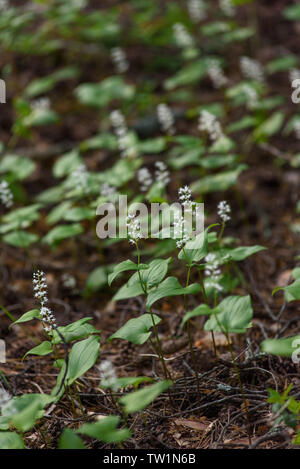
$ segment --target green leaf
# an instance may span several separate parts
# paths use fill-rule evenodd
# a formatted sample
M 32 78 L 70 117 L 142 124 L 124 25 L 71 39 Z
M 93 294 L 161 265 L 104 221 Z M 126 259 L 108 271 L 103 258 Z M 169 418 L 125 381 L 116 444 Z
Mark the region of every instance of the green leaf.
M 55 227 L 47 233 L 47 235 L 43 238 L 43 242 L 48 244 L 54 247 L 55 246 L 67 238 L 75 236 L 82 233 L 83 229 L 81 225 L 77 223 L 72 223 L 74 224 L 64 225 L 60 225 Z
M 156 399 L 159 395 L 170 387 L 174 383 L 169 380 L 165 380 L 139 390 L 128 394 L 122 397 L 119 401 L 124 407 L 126 413 L 128 414 L 140 411 L 147 407 L 150 403 Z
M 108 269 L 105 267 L 99 267 L 95 269 L 89 274 L 89 275 L 86 281 L 85 292 L 88 296 L 89 295 L 98 291 L 107 286 L 108 277 L 107 272 Z
M 204 329 L 208 331 L 216 331 L 228 333 L 245 333 L 247 329 L 252 326 L 251 321 L 253 315 L 253 311 L 251 303 L 250 295 L 245 296 L 230 296 L 224 299 L 217 307 L 220 312 L 216 315 L 211 316 L 205 324 Z
M 95 107 L 104 107 L 108 105 L 111 101 L 116 100 L 131 100 L 135 93 L 135 89 L 133 85 L 126 84 L 123 78 L 118 76 L 114 76 L 104 80 L 100 83 L 96 84 L 92 83 L 85 83 L 76 88 L 75 92 L 77 97 L 81 103 L 87 105 Z
M 28 158 L 13 154 L 6 154 L 2 159 L 0 163 L 0 173 L 10 173 L 13 177 L 13 179 L 19 180 L 23 180 L 30 176 L 36 168 L 36 164 Z
M 211 309 L 208 305 L 202 304 L 197 307 L 193 310 L 186 313 L 181 323 L 180 328 L 182 329 L 185 323 L 191 319 L 200 316 L 207 315 L 209 316 L 214 313 L 219 312 L 219 308 Z
M 190 265 L 195 262 L 196 263 L 198 262 L 206 256 L 208 252 L 208 232 L 210 228 L 209 226 L 205 231 L 196 236 L 194 240 L 187 242 L 184 248 L 179 252 L 178 259 L 185 261 Z
M 267 64 L 266 67 L 266 71 L 270 74 L 276 73 L 277 72 L 286 71 L 295 68 L 297 68 L 298 64 L 298 60 L 296 56 L 294 55 L 284 55 L 284 56 L 274 59 Z
M 183 288 L 176 277 L 169 277 L 163 281 L 158 287 L 150 291 L 148 295 L 146 305 L 149 309 L 154 303 L 162 298 L 166 297 L 175 296 L 186 294 L 194 294 L 200 291 L 201 288 L 199 284 L 192 284 L 187 287 Z
M 168 79 L 164 82 L 164 86 L 166 90 L 173 90 L 179 86 L 192 84 L 194 83 L 198 83 L 201 79 L 205 77 L 207 69 L 207 64 L 205 60 L 202 59 L 197 61 L 190 64 L 182 69 L 174 76 Z
M 92 325 L 88 323 L 93 317 L 85 317 L 70 324 L 66 326 L 62 326 L 58 327 L 58 331 L 63 335 L 64 339 L 67 343 L 85 338 L 92 334 L 99 334 L 100 331 Z M 62 342 L 62 340 L 58 333 L 54 330 L 52 334 L 54 343 L 58 344 Z
M 40 310 L 36 309 L 34 309 L 25 313 L 17 320 L 9 327 L 11 327 L 14 325 L 22 323 L 28 322 L 35 318 L 39 318 L 40 320 Z
M 69 364 L 68 371 L 66 379 L 66 384 L 70 386 L 73 382 L 81 376 L 85 374 L 90 368 L 94 366 L 98 358 L 100 345 L 100 337 L 94 335 L 82 341 L 81 341 L 74 344 L 69 355 Z
M 10 450 L 19 449 L 23 449 L 25 448 L 24 443 L 22 439 L 18 434 L 14 432 L 10 432 L 0 431 L 0 449 L 3 450 L 12 449 Z
M 300 300 L 300 278 L 293 283 L 285 287 L 280 288 L 283 290 L 284 290 L 285 294 L 286 301 L 288 302 Z
M 227 171 L 223 171 L 222 173 L 218 173 L 213 175 L 207 176 L 198 181 L 194 182 L 191 186 L 192 192 L 201 193 L 206 193 L 218 191 L 225 191 L 232 186 L 236 184 L 239 176 L 248 166 L 241 164 L 236 169 Z
M 153 380 L 152 378 L 146 377 L 123 377 L 121 378 L 117 378 L 114 382 L 114 388 L 117 389 L 121 389 L 125 388 L 129 386 L 133 386 L 136 390 L 138 388 L 139 384 L 146 382 L 152 382 Z M 111 385 L 107 386 L 102 383 L 101 382 L 101 387 L 104 388 L 109 388 L 110 386 Z
M 252 246 L 242 246 L 235 248 L 223 248 L 215 252 L 214 253 L 219 260 L 221 261 L 225 256 L 229 256 L 230 260 L 237 261 L 241 261 L 263 250 L 264 250 L 268 249 L 264 247 L 259 245 L 256 245 Z
M 281 339 L 267 339 L 262 342 L 261 347 L 262 352 L 274 355 L 283 356 L 292 356 L 293 352 L 297 352 L 297 347 L 299 351 L 300 343 L 300 335 Z
M 144 314 L 137 318 L 130 319 L 130 320 L 108 339 L 108 341 L 115 339 L 122 339 L 138 345 L 142 345 L 148 340 L 151 335 L 151 331 L 150 330 L 153 326 L 153 322 L 150 314 Z M 156 325 L 160 323 L 161 319 L 157 316 L 153 314 L 153 319 Z
M 285 8 L 283 12 L 284 17 L 290 20 L 295 21 L 299 21 L 300 19 L 300 5 L 298 4 L 294 4 L 296 5 L 292 5 Z
M 53 175 L 57 178 L 61 178 L 66 176 L 73 172 L 78 166 L 82 164 L 82 159 L 78 150 L 74 150 L 60 157 L 55 163 L 53 167 Z
M 224 136 L 219 139 L 210 147 L 209 152 L 212 153 L 227 153 L 231 151 L 235 148 L 236 145 L 234 141 L 229 138 L 225 136 Z
M 49 354 L 53 351 L 52 349 L 51 342 L 47 341 L 44 341 L 39 345 L 33 348 L 24 355 L 24 359 L 27 355 L 31 354 L 33 355 L 44 356 Z
M 118 443 L 127 440 L 131 435 L 130 429 L 124 428 L 119 430 L 117 427 L 120 421 L 120 417 L 116 416 L 109 416 L 95 423 L 86 423 L 79 428 L 77 432 L 104 442 L 107 443 Z
M 127 271 L 138 270 L 138 265 L 134 263 L 134 262 L 130 260 L 126 260 L 114 266 L 113 272 L 108 276 L 108 282 L 109 286 L 110 286 L 116 277 L 121 273 Z M 140 269 L 145 267 L 146 269 L 147 265 L 140 265 Z
M 150 262 L 149 267 L 140 271 L 142 282 L 147 286 L 147 290 L 153 287 L 158 285 L 164 278 L 168 270 L 168 266 L 172 259 L 171 257 L 167 259 L 156 259 Z M 137 275 L 139 274 L 134 274 Z
M 8 244 L 17 247 L 27 248 L 28 247 L 32 244 L 38 241 L 38 236 L 34 234 L 26 232 L 27 231 L 14 231 L 3 236 L 3 241 Z
M 68 428 L 65 428 L 62 433 L 59 440 L 59 449 L 86 449 L 86 448 L 81 438 L 72 430 Z
M 84 220 L 90 220 L 94 218 L 95 218 L 95 211 L 92 209 L 88 207 L 73 207 L 65 212 L 64 217 L 63 215 L 64 220 L 74 222 L 78 222 Z
M 285 116 L 283 112 L 279 111 L 277 112 L 276 112 L 258 127 L 255 130 L 253 134 L 255 140 L 258 141 L 263 141 L 267 139 L 269 137 L 275 134 L 279 131 L 283 124 Z
M 130 283 L 130 281 L 120 288 L 113 298 L 113 301 L 117 301 L 134 297 L 144 294 L 144 291 L 142 287 L 138 278 L 136 278 L 134 282 Z

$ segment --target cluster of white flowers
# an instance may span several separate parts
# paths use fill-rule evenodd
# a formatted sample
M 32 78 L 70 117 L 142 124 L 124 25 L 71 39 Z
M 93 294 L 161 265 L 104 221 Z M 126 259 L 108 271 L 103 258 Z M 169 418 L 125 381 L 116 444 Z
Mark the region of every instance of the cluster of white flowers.
M 300 140 L 300 120 L 298 119 L 299 120 L 295 120 L 293 126 L 296 137 L 296 138 Z
M 126 224 L 129 241 L 131 244 L 135 244 L 138 240 L 142 238 L 140 221 L 139 220 L 134 214 L 129 214 L 127 217 L 127 222 Z
M 187 225 L 187 220 L 183 215 L 182 217 L 182 212 L 174 214 L 174 220 L 173 224 L 174 230 L 173 237 L 177 240 L 176 244 L 178 248 L 184 247 L 187 242 L 192 239 L 192 227 Z M 196 208 L 196 216 L 197 214 L 197 207 L 196 202 L 192 200 L 192 194 L 191 190 L 189 186 L 186 186 L 179 188 L 178 193 L 180 204 L 182 205 L 184 213 L 193 212 L 195 206 Z
M 46 111 L 50 109 L 50 102 L 49 98 L 43 97 L 45 98 L 40 98 L 35 100 L 30 103 L 31 109 L 35 111 Z
M 71 275 L 68 273 L 63 273 L 62 278 L 62 283 L 64 287 L 71 290 L 75 288 L 76 286 L 76 281 L 75 277 Z
M 111 50 L 111 57 L 114 64 L 116 68 L 117 73 L 125 73 L 129 68 L 129 63 L 127 59 L 126 55 L 123 49 L 119 47 L 116 47 Z
M 174 125 L 175 121 L 172 111 L 166 104 L 162 103 L 157 106 L 157 112 L 158 120 L 164 132 L 170 135 L 172 135 L 175 133 L 175 129 Z
M 225 15 L 231 17 L 235 15 L 235 8 L 231 0 L 219 0 L 219 4 L 220 8 Z
M 230 219 L 231 208 L 229 204 L 225 201 L 221 201 L 218 205 L 218 214 L 222 221 L 225 222 L 229 221 Z
M 46 277 L 43 271 L 38 271 L 33 274 L 33 283 L 34 297 L 38 299 L 40 302 L 41 307 L 40 312 L 41 317 L 43 322 L 44 328 L 46 332 L 51 332 L 56 325 L 56 321 L 54 316 L 51 310 L 44 305 L 48 302 Z
M 240 64 L 241 70 L 245 78 L 258 81 L 261 82 L 264 80 L 264 73 L 262 65 L 256 60 L 245 56 L 242 56 L 240 60 Z
M 118 387 L 117 384 L 117 377 L 116 373 L 115 368 L 111 361 L 107 360 L 103 360 L 98 367 L 100 373 L 101 383 L 102 386 L 105 387 L 112 389 L 113 391 L 117 391 Z
M 116 194 L 116 188 L 113 186 L 111 186 L 107 183 L 103 183 L 100 190 L 100 193 L 102 197 L 105 197 L 109 199 L 114 197 Z
M 207 15 L 206 14 L 206 5 L 204 1 L 205 0 L 188 0 L 187 6 L 188 10 L 191 20 L 195 23 L 199 22 L 205 19 Z
M 205 276 L 209 278 L 209 279 L 210 280 L 206 281 L 206 286 L 209 287 L 213 288 L 218 291 L 220 292 L 224 289 L 223 288 L 218 282 L 220 275 L 221 275 L 220 264 L 215 254 L 211 253 L 205 257 L 206 266 L 205 264 Z
M 144 167 L 140 169 L 139 170 L 137 174 L 138 180 L 138 181 L 140 185 L 140 188 L 142 192 L 147 192 L 153 183 L 153 181 L 152 176 L 148 168 Z
M 10 208 L 13 204 L 13 195 L 11 191 L 8 183 L 4 180 L 3 179 L 0 183 L 0 198 L 1 202 L 6 208 Z
M 221 125 L 215 116 L 209 112 L 205 110 L 203 112 L 202 110 L 199 120 L 199 130 L 203 132 L 207 132 L 209 135 L 212 141 L 216 141 L 222 137 L 224 136 Z
M 228 80 L 219 64 L 217 60 L 210 59 L 208 63 L 208 67 L 207 71 L 210 78 L 213 84 L 216 89 L 220 89 L 228 84 Z
M 255 89 L 251 86 L 247 84 L 244 84 L 243 87 L 243 91 L 247 99 L 247 105 L 249 109 L 252 109 L 256 107 L 258 103 L 258 95 Z
M 0 412 L 2 412 L 2 408 L 7 404 L 9 403 L 11 399 L 12 399 L 10 395 L 5 389 L 1 388 L 0 389 Z
M 81 164 L 72 171 L 71 176 L 71 181 L 73 185 L 73 182 L 77 184 L 77 186 L 81 191 L 85 193 L 89 193 L 89 174 L 87 169 L 85 165 Z
M 2 11 L 8 8 L 9 7 L 9 3 L 8 0 L 0 0 L 0 11 Z
M 118 139 L 118 147 L 121 152 L 121 156 L 125 158 L 127 157 L 129 158 L 137 156 L 137 149 L 133 142 L 128 130 L 128 128 L 124 117 L 120 110 L 113 110 L 110 115 L 110 119 L 116 135 Z
M 293 83 L 295 80 L 300 79 L 300 70 L 298 69 L 291 69 L 289 73 L 291 83 Z
M 170 181 L 170 174 L 164 162 L 160 161 L 159 161 L 155 163 L 156 170 L 155 171 L 155 178 L 156 182 L 160 188 L 163 188 L 167 186 L 167 185 Z
M 174 36 L 177 44 L 177 45 L 183 49 L 191 48 L 194 47 L 194 42 L 193 38 L 182 23 L 177 23 L 173 25 Z

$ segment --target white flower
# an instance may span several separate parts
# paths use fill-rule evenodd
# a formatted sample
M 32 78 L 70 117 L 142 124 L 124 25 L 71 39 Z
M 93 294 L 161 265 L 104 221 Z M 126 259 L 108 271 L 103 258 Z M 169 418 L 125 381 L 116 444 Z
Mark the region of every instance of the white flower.
M 206 282 L 206 286 L 214 288 L 216 290 L 222 292 L 223 288 L 218 282 L 221 273 L 219 260 L 218 262 L 216 255 L 211 253 L 212 254 L 208 254 L 205 258 L 206 265 L 205 266 L 205 276 L 210 278 Z
M 2 11 L 8 8 L 9 8 L 9 4 L 8 0 L 0 0 L 0 11 Z
M 50 102 L 49 98 L 47 98 L 43 97 L 45 98 L 40 98 L 35 100 L 30 103 L 31 107 L 32 110 L 37 111 L 46 111 L 50 109 Z
M 40 313 L 42 320 L 44 324 L 44 328 L 46 332 L 51 332 L 56 326 L 56 321 L 54 316 L 51 310 L 47 307 L 43 306 L 40 310 Z
M 76 286 L 76 281 L 75 277 L 71 275 L 68 273 L 63 273 L 62 278 L 62 283 L 65 288 L 73 290 Z
M 137 148 L 132 139 L 129 133 L 127 125 L 124 117 L 120 110 L 115 110 L 111 112 L 110 117 L 111 122 L 118 140 L 118 146 L 122 157 L 127 158 L 135 157 L 137 154 Z
M 127 225 L 126 223 L 129 241 L 131 244 L 135 244 L 138 240 L 142 238 L 140 220 L 132 214 L 127 215 Z
M 33 274 L 33 283 L 34 297 L 38 299 L 41 305 L 40 312 L 41 318 L 43 322 L 43 326 L 46 332 L 51 332 L 54 325 L 56 328 L 56 323 L 55 318 L 53 314 L 49 308 L 44 305 L 48 302 L 48 298 L 46 277 L 43 271 L 38 271 Z
M 100 193 L 102 197 L 110 198 L 114 198 L 114 197 L 116 194 L 116 188 L 113 186 L 111 186 L 107 183 L 103 183 L 101 187 Z
M 149 169 L 144 167 L 140 169 L 139 170 L 137 174 L 139 185 L 140 183 L 140 188 L 142 192 L 147 192 L 153 183 L 153 180 L 150 171 L 148 170 Z
M 2 408 L 7 404 L 9 403 L 12 398 L 8 392 L 5 389 L 1 388 L 0 389 L 0 412 L 2 412 Z
M 206 6 L 204 0 L 188 0 L 187 6 L 188 10 L 191 20 L 195 23 L 199 22 L 205 19 L 207 15 L 206 14 Z
M 72 187 L 74 183 L 75 183 L 81 191 L 87 194 L 90 191 L 89 186 L 89 174 L 87 169 L 85 165 L 81 164 L 71 172 L 71 181 Z
M 115 368 L 111 361 L 107 360 L 103 360 L 98 367 L 100 374 L 101 382 L 101 386 L 110 388 L 114 391 L 117 391 L 118 387 L 117 382 L 117 377 L 116 373 Z
M 225 15 L 231 17 L 235 15 L 235 9 L 233 4 L 231 0 L 219 0 L 219 4 L 220 8 Z
M 159 161 L 155 163 L 156 170 L 155 172 L 155 176 L 156 182 L 160 188 L 163 188 L 167 186 L 167 185 L 170 181 L 170 175 L 166 165 L 163 162 Z
M 256 107 L 258 103 L 258 95 L 255 89 L 251 86 L 247 84 L 244 84 L 243 87 L 243 91 L 247 99 L 247 105 L 249 109 L 252 109 Z
M 188 231 L 186 227 L 186 221 L 184 217 L 180 214 L 175 212 L 174 216 L 173 227 L 174 228 L 173 233 L 173 239 L 177 239 L 176 244 L 179 249 L 183 248 L 187 242 L 191 239 L 190 233 L 188 233 Z
M 258 81 L 261 82 L 264 80 L 264 72 L 261 64 L 256 60 L 255 60 L 245 56 L 240 59 L 240 64 L 241 70 L 245 78 Z
M 199 120 L 199 127 L 200 131 L 208 133 L 212 141 L 215 141 L 219 139 L 224 136 L 221 125 L 215 116 L 209 112 L 205 110 L 203 112 L 202 110 Z
M 186 212 L 190 211 L 191 212 L 196 205 L 196 204 L 192 199 L 192 193 L 190 188 L 188 187 L 190 186 L 186 186 L 179 188 L 178 192 L 179 198 L 179 200 L 183 207 Z
M 158 120 L 161 126 L 163 131 L 168 134 L 173 135 L 175 132 L 174 124 L 175 122 L 173 114 L 170 108 L 165 104 L 159 104 L 157 107 L 157 112 Z
M 194 41 L 192 37 L 185 27 L 182 23 L 177 23 L 173 25 L 173 29 L 176 42 L 177 42 L 178 46 L 184 49 L 190 48 L 194 46 Z
M 124 50 L 119 47 L 116 47 L 111 50 L 111 57 L 114 64 L 118 73 L 124 73 L 128 70 L 129 66 L 129 62 L 127 60 Z
M 8 183 L 4 180 L 3 179 L 0 183 L 0 198 L 1 202 L 6 208 L 10 208 L 13 204 L 13 195 L 11 191 Z
M 208 74 L 215 88 L 219 89 L 227 85 L 228 84 L 228 80 L 219 64 L 217 60 L 210 59 L 208 63 Z
M 218 206 L 218 214 L 222 221 L 225 222 L 229 221 L 230 220 L 230 216 L 231 210 L 230 205 L 225 201 L 221 201 Z

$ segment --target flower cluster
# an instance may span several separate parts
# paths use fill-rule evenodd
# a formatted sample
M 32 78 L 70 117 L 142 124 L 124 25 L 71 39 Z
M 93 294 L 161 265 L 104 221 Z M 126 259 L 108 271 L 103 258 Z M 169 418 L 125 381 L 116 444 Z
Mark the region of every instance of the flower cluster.
M 218 214 L 221 219 L 224 223 L 230 220 L 230 216 L 231 210 L 230 205 L 225 201 L 221 201 L 218 205 Z
M 48 302 L 46 277 L 43 271 L 38 271 L 33 274 L 33 283 L 34 297 L 38 299 L 40 303 L 41 308 L 40 309 L 40 314 L 43 322 L 44 328 L 46 332 L 51 332 L 56 325 L 56 321 L 54 316 L 51 310 L 45 305 Z
M 171 110 L 167 105 L 162 103 L 157 106 L 157 112 L 158 120 L 161 126 L 163 131 L 168 134 L 172 135 L 175 133 L 175 129 L 174 124 L 175 122 L 173 114 Z
M 247 84 L 244 84 L 243 86 L 243 90 L 244 94 L 246 97 L 247 101 L 247 105 L 249 109 L 251 109 L 255 108 L 258 103 L 258 95 L 255 89 L 251 86 Z
M 192 200 L 192 193 L 190 188 L 188 187 L 190 186 L 185 186 L 180 188 L 179 188 L 178 192 L 179 198 L 180 203 L 181 203 L 185 210 L 190 211 L 192 210 L 196 203 Z
M 220 89 L 228 84 L 228 80 L 219 64 L 217 60 L 210 59 L 208 63 L 208 74 L 213 84 L 216 89 Z
M 240 59 L 240 64 L 241 70 L 245 78 L 258 81 L 261 82 L 264 80 L 264 74 L 262 66 L 257 60 L 256 60 L 245 56 Z
M 160 161 L 156 162 L 155 165 L 156 169 L 155 174 L 155 178 L 156 182 L 160 188 L 163 188 L 167 186 L 167 185 L 170 181 L 170 174 L 164 162 Z
M 192 229 L 192 226 L 187 226 L 187 220 L 183 215 L 182 217 L 182 212 L 174 214 L 173 229 L 174 227 L 173 238 L 177 239 L 176 244 L 178 248 L 184 247 L 187 242 L 192 239 L 191 233 Z M 196 203 L 192 199 L 192 194 L 191 190 L 188 185 L 183 187 L 179 188 L 178 193 L 180 204 L 182 205 L 184 213 L 193 212 L 195 206 L 197 211 Z
M 140 185 L 140 188 L 142 192 L 147 192 L 153 183 L 152 175 L 148 169 L 149 168 L 144 167 L 140 169 L 139 170 L 137 174 L 138 180 L 138 181 Z
M 122 157 L 127 158 L 135 157 L 137 154 L 137 149 L 129 133 L 127 125 L 124 117 L 120 110 L 113 110 L 110 115 L 110 119 L 116 135 L 118 139 L 118 146 Z
M 195 23 L 199 22 L 205 19 L 207 15 L 206 14 L 206 6 L 204 0 L 188 0 L 187 6 L 188 10 L 191 20 Z
M 40 98 L 35 100 L 30 103 L 31 109 L 34 111 L 46 111 L 50 109 L 50 102 L 49 98 L 47 98 L 43 97 L 45 98 Z
M 116 195 L 116 189 L 114 186 L 110 186 L 108 183 L 103 183 L 100 190 L 100 195 L 103 197 L 107 197 L 105 198 L 111 199 L 115 197 Z
M 0 198 L 1 202 L 6 208 L 10 208 L 13 204 L 13 195 L 9 187 L 9 185 L 6 180 L 2 180 L 0 184 Z
M 116 68 L 117 73 L 125 73 L 129 68 L 129 63 L 125 54 L 124 50 L 119 47 L 116 47 L 111 50 L 111 57 L 114 64 Z
M 177 23 L 173 25 L 173 29 L 176 43 L 183 49 L 192 48 L 194 45 L 194 41 L 192 37 L 185 27 L 182 23 Z
M 219 4 L 220 8 L 225 15 L 229 17 L 231 17 L 235 15 L 235 9 L 233 4 L 231 0 L 219 0 Z
M 205 266 L 205 276 L 209 278 L 210 279 L 206 281 L 206 287 L 210 287 L 220 292 L 224 289 L 223 288 L 218 282 L 221 274 L 220 265 L 216 255 L 212 253 L 209 253 L 205 258 L 206 265 Z
M 77 183 L 79 190 L 87 194 L 88 192 L 89 194 L 89 174 L 87 169 L 85 165 L 81 164 L 71 172 L 71 181 L 73 185 L 73 181 Z
M 135 244 L 138 240 L 142 238 L 140 222 L 138 218 L 133 214 L 129 214 L 127 217 L 127 222 L 126 224 L 129 241 L 131 244 Z
M 11 399 L 12 399 L 10 395 L 5 389 L 1 388 L 0 389 L 0 412 L 2 412 L 2 408 L 7 404 L 9 403 Z
M 98 367 L 100 374 L 101 381 L 101 385 L 104 387 L 109 388 L 115 391 L 118 389 L 117 382 L 117 377 L 115 369 L 111 361 L 107 360 L 103 360 Z
M 203 132 L 207 132 L 209 135 L 212 141 L 216 141 L 222 137 L 224 136 L 221 125 L 215 116 L 209 112 L 205 110 L 203 112 L 202 110 L 199 120 L 199 130 Z

